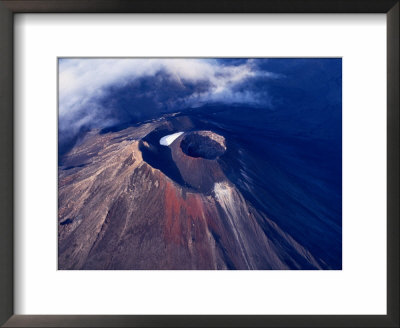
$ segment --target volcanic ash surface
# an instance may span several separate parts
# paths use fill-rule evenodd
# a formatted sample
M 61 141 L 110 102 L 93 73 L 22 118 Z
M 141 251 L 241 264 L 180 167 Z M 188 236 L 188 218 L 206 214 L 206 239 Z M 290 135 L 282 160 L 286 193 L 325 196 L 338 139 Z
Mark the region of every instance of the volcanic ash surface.
M 100 134 L 94 130 L 69 152 L 59 170 L 59 213 L 58 220 L 59 248 L 59 269 L 108 269 L 112 270 L 141 269 L 153 270 L 166 269 L 282 269 L 301 267 L 301 262 L 307 262 L 311 268 L 319 268 L 319 264 L 307 250 L 286 234 L 262 212 L 254 208 L 228 179 L 219 163 L 227 150 L 226 140 L 223 136 L 211 131 L 198 131 L 182 132 L 191 124 L 187 119 L 185 125 L 173 126 L 179 123 L 151 123 L 107 134 Z

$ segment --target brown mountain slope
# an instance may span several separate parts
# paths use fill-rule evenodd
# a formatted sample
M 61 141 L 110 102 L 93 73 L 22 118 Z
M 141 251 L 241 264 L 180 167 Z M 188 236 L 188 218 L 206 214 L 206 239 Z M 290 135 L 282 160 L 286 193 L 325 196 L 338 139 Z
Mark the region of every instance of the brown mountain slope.
M 143 138 L 155 129 L 169 124 L 155 122 L 104 135 L 92 130 L 65 158 L 65 165 L 59 168 L 59 269 L 285 269 L 299 265 L 295 259 L 300 257 L 316 268 L 318 264 L 311 254 L 265 216 L 257 211 L 248 203 L 237 189 L 225 176 L 216 159 L 189 156 L 181 143 L 191 134 L 185 133 L 171 144 L 171 157 L 186 185 L 182 185 L 172 180 L 160 170 L 153 167 L 143 160 L 141 147 L 153 148 Z M 208 136 L 215 139 L 225 147 L 218 135 Z M 291 256 L 294 248 L 296 257 Z M 262 220 L 264 227 L 259 226 Z

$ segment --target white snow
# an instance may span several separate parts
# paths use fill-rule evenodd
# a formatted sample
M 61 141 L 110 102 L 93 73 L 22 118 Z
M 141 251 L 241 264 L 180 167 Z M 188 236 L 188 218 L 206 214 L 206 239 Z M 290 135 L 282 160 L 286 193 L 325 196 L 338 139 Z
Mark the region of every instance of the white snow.
M 159 142 L 160 142 L 160 145 L 167 146 L 171 145 L 175 139 L 176 139 L 185 132 L 178 132 L 173 134 L 167 135 L 161 138 Z

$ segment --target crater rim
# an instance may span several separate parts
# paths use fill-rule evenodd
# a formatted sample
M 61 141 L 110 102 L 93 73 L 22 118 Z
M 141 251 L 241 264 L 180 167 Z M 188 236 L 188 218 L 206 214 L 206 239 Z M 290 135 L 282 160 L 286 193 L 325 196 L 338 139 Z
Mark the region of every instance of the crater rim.
M 180 147 L 183 153 L 188 156 L 194 158 L 200 158 L 208 160 L 216 160 L 225 153 L 226 149 L 226 145 L 224 137 L 214 132 L 210 131 L 200 130 L 202 131 L 194 131 L 185 133 L 181 138 Z

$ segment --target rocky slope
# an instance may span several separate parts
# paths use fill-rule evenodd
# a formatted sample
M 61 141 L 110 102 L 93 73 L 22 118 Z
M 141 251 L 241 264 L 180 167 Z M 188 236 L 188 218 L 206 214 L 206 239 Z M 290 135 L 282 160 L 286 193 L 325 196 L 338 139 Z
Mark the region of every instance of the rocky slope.
M 208 130 L 196 130 L 190 118 L 180 117 L 155 121 L 120 131 L 103 134 L 93 130 L 67 154 L 59 168 L 59 190 L 58 237 L 59 269 L 275 269 L 302 268 L 321 269 L 321 263 L 304 247 L 297 242 L 261 211 L 254 208 L 226 176 L 220 162 L 220 158 L 228 147 L 224 137 Z M 168 147 L 159 144 L 160 137 L 180 131 L 184 132 Z

